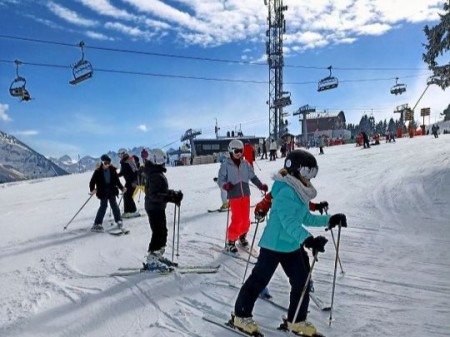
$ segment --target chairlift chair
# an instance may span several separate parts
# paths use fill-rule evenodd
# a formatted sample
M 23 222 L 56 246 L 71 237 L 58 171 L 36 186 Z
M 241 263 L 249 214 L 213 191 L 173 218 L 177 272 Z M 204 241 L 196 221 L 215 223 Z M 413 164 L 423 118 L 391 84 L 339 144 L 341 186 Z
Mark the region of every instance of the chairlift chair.
M 84 53 L 83 46 L 84 48 L 84 43 L 82 40 L 79 45 L 81 49 L 82 53 L 82 58 L 72 66 L 72 71 L 74 79 L 68 82 L 72 85 L 78 84 L 79 83 L 92 77 L 93 75 L 93 68 L 90 62 L 84 59 Z
M 398 83 L 398 76 L 396 79 L 396 84 L 390 89 L 391 94 L 396 94 L 394 95 L 402 94 L 402 93 L 406 92 L 406 84 L 404 84 Z
M 21 99 L 21 101 L 28 101 L 32 98 L 29 92 L 26 88 L 26 80 L 25 78 L 20 76 L 18 72 L 19 64 L 20 66 L 21 62 L 17 60 L 15 60 L 16 66 L 16 74 L 17 76 L 12 82 L 9 89 L 10 95 L 13 97 L 17 97 Z
M 331 76 L 332 74 L 331 72 L 332 66 L 329 66 L 328 68 L 330 72 L 330 74 L 329 76 L 322 79 L 318 82 L 318 89 L 317 91 L 319 92 L 336 88 L 338 87 L 338 83 L 339 83 L 337 78 L 333 76 Z

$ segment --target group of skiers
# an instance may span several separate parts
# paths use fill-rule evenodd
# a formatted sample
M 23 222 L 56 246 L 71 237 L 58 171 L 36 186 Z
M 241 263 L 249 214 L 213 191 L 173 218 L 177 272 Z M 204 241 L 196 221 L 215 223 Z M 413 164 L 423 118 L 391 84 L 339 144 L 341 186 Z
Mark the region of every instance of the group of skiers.
M 255 218 L 259 222 L 269 214 L 268 219 L 259 243 L 260 249 L 256 264 L 239 292 L 229 324 L 239 330 L 249 335 L 258 335 L 260 330 L 252 315 L 255 302 L 268 284 L 280 263 L 291 284 L 290 299 L 287 320 L 281 324 L 285 329 L 304 336 L 314 336 L 318 334 L 317 329 L 307 319 L 309 300 L 309 280 L 310 267 L 308 255 L 304 248 L 310 248 L 316 258 L 318 252 L 323 252 L 327 239 L 322 236 L 313 237 L 304 226 L 325 227 L 330 229 L 336 226 L 347 227 L 347 220 L 344 214 L 327 215 L 328 202 L 312 203 L 318 193 L 310 181 L 318 174 L 317 161 L 311 153 L 303 150 L 293 150 L 287 154 L 283 167 L 274 178 L 274 182 L 270 194 L 268 185 L 260 181 L 252 167 L 243 157 L 244 145 L 240 140 L 234 139 L 229 143 L 228 150 L 230 156 L 222 162 L 218 173 L 217 184 L 226 194 L 230 209 L 231 219 L 226 236 L 226 252 L 233 254 L 238 253 L 237 244 L 248 247 L 247 235 L 250 225 L 250 181 L 266 195 L 256 206 L 254 212 Z M 168 201 L 180 205 L 183 195 L 180 191 L 169 190 L 165 174 L 165 153 L 160 150 L 152 150 L 145 159 L 142 174 L 145 179 L 145 209 L 148 216 L 152 234 L 148 249 L 146 269 L 151 270 L 163 271 L 170 268 L 163 257 L 167 239 L 167 228 L 165 210 Z M 101 224 L 108 200 L 114 213 L 114 218 L 120 228 L 122 223 L 115 199 L 120 188 L 124 194 L 124 200 L 129 187 L 133 188 L 133 183 L 122 186 L 119 177 L 108 156 L 103 155 L 102 164 L 94 173 L 90 183 L 91 193 L 97 193 L 101 203 L 94 225 Z M 125 160 L 126 152 L 121 152 L 121 165 L 129 162 Z M 310 214 L 315 210 L 319 211 L 321 215 Z M 304 292 L 303 302 L 299 301 Z

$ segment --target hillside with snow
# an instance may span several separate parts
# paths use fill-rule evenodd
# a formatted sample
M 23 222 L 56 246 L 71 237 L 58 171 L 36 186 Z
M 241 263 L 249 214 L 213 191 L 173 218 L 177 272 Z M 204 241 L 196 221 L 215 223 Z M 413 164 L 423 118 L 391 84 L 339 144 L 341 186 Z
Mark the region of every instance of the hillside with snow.
M 136 196 L 136 202 L 143 217 L 126 220 L 125 225 L 131 231 L 129 235 L 119 237 L 89 232 L 99 204 L 96 198 L 91 199 L 64 232 L 63 228 L 88 199 L 88 185 L 92 172 L 73 175 L 4 184 L 0 185 L 0 228 L 0 337 L 50 336 L 67 337 L 81 336 L 98 337 L 125 336 L 192 337 L 235 336 L 235 334 L 202 320 L 203 315 L 214 314 L 226 320 L 232 310 L 245 269 L 245 262 L 225 255 L 219 251 L 224 242 L 227 213 L 207 213 L 208 209 L 216 208 L 221 204 L 219 190 L 213 181 L 219 168 L 218 164 L 168 167 L 167 175 L 170 188 L 183 190 L 184 196 L 181 209 L 179 253 L 174 259 L 182 265 L 221 264 L 217 274 L 172 274 L 164 276 L 146 273 L 129 276 L 108 276 L 124 267 L 139 267 L 145 258 L 150 232 L 142 194 Z M 398 139 L 396 143 L 383 143 L 366 150 L 350 145 L 325 148 L 325 155 L 318 156 L 318 149 L 310 149 L 319 162 L 319 175 L 312 181 L 318 191 L 317 201 L 326 200 L 330 205 L 330 213 L 346 213 L 349 226 L 341 231 L 340 252 L 343 274 L 339 266 L 335 291 L 332 325 L 328 324 L 329 312 L 320 311 L 311 301 L 309 319 L 328 337 L 425 337 L 450 336 L 450 142 L 450 135 L 442 135 L 436 139 L 431 136 Z M 329 238 L 325 253 L 320 255 L 313 274 L 316 296 L 326 303 L 330 304 L 335 255 L 330 233 L 321 229 L 309 229 L 315 235 L 324 235 Z M 264 327 L 277 327 L 286 312 L 265 301 L 257 300 L 253 318 Z M 269 286 L 275 302 L 287 307 L 290 285 L 279 267 Z M 284 164 L 280 158 L 275 162 L 258 160 L 255 169 L 261 180 L 271 185 L 271 178 Z M 169 204 L 167 213 L 169 232 L 166 256 L 170 259 L 177 251 L 176 237 L 173 247 L 174 207 Z M 261 193 L 252 187 L 252 205 L 261 200 Z M 288 336 L 283 332 L 266 332 L 266 336 Z M 262 222 L 256 234 L 256 243 L 265 227 Z M 103 225 L 110 230 L 110 219 L 108 211 Z M 254 223 L 248 233 L 251 240 L 255 234 Z

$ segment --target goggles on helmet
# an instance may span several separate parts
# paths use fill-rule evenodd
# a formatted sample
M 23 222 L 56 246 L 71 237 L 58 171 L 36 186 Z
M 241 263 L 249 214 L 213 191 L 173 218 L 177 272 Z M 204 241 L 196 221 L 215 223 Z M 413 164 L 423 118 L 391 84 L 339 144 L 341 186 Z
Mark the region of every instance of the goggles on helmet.
M 243 149 L 239 148 L 234 148 L 233 151 L 234 154 L 243 153 Z
M 305 177 L 303 178 L 310 179 L 315 178 L 318 172 L 318 167 L 308 167 L 304 166 L 306 167 L 301 167 L 298 169 L 300 176 Z

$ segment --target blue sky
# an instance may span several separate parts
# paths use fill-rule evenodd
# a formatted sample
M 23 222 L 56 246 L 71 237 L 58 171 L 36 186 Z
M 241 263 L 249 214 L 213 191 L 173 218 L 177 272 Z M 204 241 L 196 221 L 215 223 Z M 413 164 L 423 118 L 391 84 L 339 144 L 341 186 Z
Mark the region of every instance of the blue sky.
M 267 10 L 263 0 L 74 0 L 70 1 L 22 0 L 0 0 L 0 129 L 15 136 L 46 156 L 99 156 L 106 151 L 139 146 L 170 148 L 180 146 L 179 138 L 188 128 L 201 129 L 203 137 L 213 137 L 216 118 L 223 136 L 228 130 L 242 130 L 246 135 L 268 136 L 269 114 L 267 105 L 269 69 L 265 62 L 265 38 Z M 399 116 L 393 114 L 396 106 L 406 103 L 413 107 L 426 87 L 426 80 L 430 73 L 422 60 L 425 24 L 436 25 L 443 0 L 378 0 L 286 1 L 286 18 L 284 88 L 292 93 L 292 104 L 284 110 L 292 113 L 305 104 L 315 106 L 318 111 L 345 112 L 348 123 L 358 123 L 364 113 L 372 114 L 377 121 Z M 416 117 L 422 107 L 431 107 L 431 123 L 439 119 L 439 115 L 450 103 L 450 94 L 431 85 L 416 108 Z M 73 78 L 69 66 L 81 58 L 80 40 L 85 42 L 85 57 L 94 67 L 94 77 L 73 87 L 68 82 Z M 27 79 L 26 87 L 34 100 L 25 103 L 8 95 L 8 89 L 16 74 L 15 59 L 25 63 L 19 67 L 19 75 Z M 329 75 L 328 65 L 333 65 L 333 73 L 340 81 L 338 89 L 317 93 L 317 81 Z M 407 87 L 407 92 L 397 96 L 389 94 L 397 76 Z M 287 116 L 291 133 L 299 134 L 301 127 L 297 116 Z M 53 43 L 30 42 L 24 39 L 49 41 Z M 205 59 L 226 60 L 233 62 L 213 62 Z

